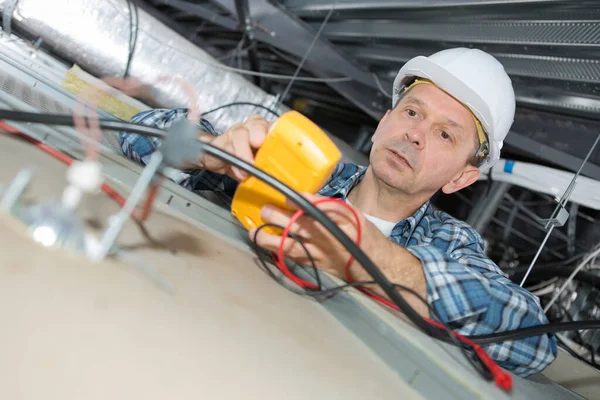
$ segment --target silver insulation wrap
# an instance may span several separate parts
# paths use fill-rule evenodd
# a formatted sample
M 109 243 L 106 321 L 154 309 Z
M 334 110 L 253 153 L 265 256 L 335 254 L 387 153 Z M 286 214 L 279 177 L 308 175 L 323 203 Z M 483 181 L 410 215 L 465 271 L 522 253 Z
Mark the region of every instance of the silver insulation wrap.
M 39 37 L 59 55 L 78 64 L 84 69 L 97 76 L 122 76 L 127 63 L 130 31 L 129 12 L 126 0 L 33 0 L 19 0 L 12 15 L 12 26 Z M 186 107 L 189 103 L 189 98 L 178 83 L 156 82 L 160 76 L 180 76 L 195 87 L 198 94 L 200 111 L 204 111 L 235 101 L 253 102 L 269 106 L 275 104 L 275 99 L 239 75 L 219 68 L 220 63 L 207 53 L 164 25 L 140 8 L 139 13 L 138 39 L 129 74 L 156 88 L 155 95 L 156 103 L 162 107 Z M 250 113 L 257 113 L 272 119 L 265 111 L 247 106 L 227 108 L 211 114 L 210 118 L 217 128 L 223 130 L 242 120 Z M 12 1 L 0 1 L 2 9 Z
M 17 0 L 0 0 L 0 11 L 13 10 L 11 26 L 40 38 L 57 54 L 96 76 L 123 76 L 126 67 L 129 49 L 130 25 L 127 0 Z M 185 107 L 189 106 L 189 97 L 178 83 L 156 83 L 160 76 L 180 76 L 193 86 L 198 94 L 200 111 L 206 111 L 235 101 L 252 102 L 271 107 L 276 103 L 276 98 L 262 90 L 227 67 L 143 10 L 139 7 L 138 32 L 137 42 L 130 70 L 130 75 L 155 88 L 153 105 L 166 108 Z M 267 111 L 249 106 L 234 106 L 217 111 L 208 118 L 218 130 L 224 131 L 234 124 L 242 121 L 250 114 L 259 114 L 272 121 L 274 117 Z M 342 152 L 344 161 L 350 161 L 365 165 L 368 159 L 345 142 L 333 136 L 329 135 Z M 290 110 L 283 105 L 276 110 L 280 113 Z

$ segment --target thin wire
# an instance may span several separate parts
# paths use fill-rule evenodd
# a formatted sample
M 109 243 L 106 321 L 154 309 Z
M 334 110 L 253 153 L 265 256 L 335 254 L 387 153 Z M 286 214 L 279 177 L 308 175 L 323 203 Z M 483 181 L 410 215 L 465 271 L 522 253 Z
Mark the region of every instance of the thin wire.
M 287 75 L 259 72 L 227 66 L 216 62 L 213 62 L 208 59 L 200 58 L 183 52 L 179 49 L 167 43 L 161 43 L 165 46 L 177 52 L 200 62 L 204 64 L 209 65 L 215 68 L 227 71 L 234 72 L 244 75 L 265 77 L 272 79 L 287 80 L 294 79 L 295 81 L 312 82 L 346 82 L 354 80 L 350 77 L 325 78 L 307 77 L 295 77 L 292 75 Z
M 555 284 L 552 284 L 544 288 L 539 289 L 534 291 L 530 290 L 531 293 L 538 297 L 540 297 L 551 293 L 555 290 L 556 286 Z
M 382 94 L 389 98 L 392 98 L 392 95 L 385 90 L 382 85 L 376 73 L 371 74 L 373 75 L 374 79 L 379 90 Z
M 321 280 L 317 269 L 316 264 L 311 254 L 304 243 L 304 241 L 298 236 L 292 233 L 293 234 L 289 234 L 290 237 L 298 242 L 303 249 L 306 254 L 308 258 L 312 268 L 315 275 L 315 278 L 317 282 L 317 286 L 321 291 L 322 287 Z M 284 227 L 275 224 L 267 223 L 258 227 L 254 234 L 253 241 L 256 245 L 256 239 L 260 230 L 264 229 L 268 227 L 278 228 L 283 230 Z M 282 261 L 285 262 L 285 260 Z
M 354 282 L 347 283 L 327 289 L 322 289 L 319 281 L 319 290 L 309 289 L 308 288 L 300 289 L 291 286 L 281 277 L 276 276 L 275 272 L 269 267 L 264 258 L 260 248 L 256 243 L 256 238 L 259 230 L 269 226 L 284 228 L 274 224 L 264 224 L 259 227 L 255 233 L 251 242 L 256 254 L 260 265 L 267 274 L 280 285 L 294 294 L 302 296 L 311 297 L 318 301 L 320 296 L 325 296 L 324 301 L 329 300 L 346 289 L 352 287 L 358 288 L 375 283 L 374 281 Z M 471 356 L 464 344 L 453 334 L 451 329 L 445 324 L 441 323 L 449 338 L 444 341 L 454 344 L 459 348 L 463 354 L 465 358 L 472 366 L 484 379 L 491 380 L 492 376 L 488 369 L 484 365 L 480 358 Z M 415 290 L 399 284 L 393 284 L 397 289 L 406 291 L 412 294 L 428 308 L 432 315 L 440 321 L 443 321 L 436 310 L 419 294 Z M 293 237 L 291 233 L 289 235 L 301 244 L 311 262 L 318 280 L 318 272 L 311 254 L 305 246 L 300 238 Z
M 335 3 L 330 9 L 328 13 L 322 23 L 319 29 L 314 37 L 312 42 L 298 65 L 296 70 L 291 80 L 290 80 L 279 101 L 282 103 L 291 88 L 303 66 L 308 56 L 321 35 L 329 20 L 335 8 Z
M 580 270 L 584 268 L 587 263 L 600 254 L 600 247 L 586 257 L 575 269 L 567 279 L 558 291 L 544 308 L 544 312 L 547 313 L 550 308 L 564 291 L 568 285 L 568 284 L 572 282 L 574 278 Z
M 551 285 L 557 281 L 558 281 L 558 277 L 553 277 L 553 278 L 541 282 L 532 286 L 525 288 L 531 292 L 536 291 L 534 290 L 539 290 Z
M 596 138 L 593 144 L 570 183 L 551 215 L 551 219 L 555 217 L 560 208 L 564 207 L 564 206 L 568 200 L 575 185 L 576 181 L 589 158 L 595 149 L 600 139 L 600 133 Z M 556 225 L 552 224 L 549 229 L 534 258 L 533 259 L 520 285 L 522 287 L 534 266 L 539 256 L 555 226 Z M 552 223 L 551 221 L 547 221 L 546 228 L 548 228 L 548 224 Z M 550 302 L 552 303 L 555 301 L 557 296 Z M 564 285 L 562 291 L 566 285 Z
M 258 103 L 248 102 L 232 102 L 215 108 L 201 113 L 204 116 L 213 113 L 222 109 L 225 108 L 233 106 L 242 106 L 244 105 L 257 107 L 267 111 L 278 117 L 281 115 L 268 107 Z
M 129 74 L 133 57 L 137 43 L 139 26 L 139 19 L 137 3 L 136 5 L 132 0 L 127 0 L 129 12 L 130 34 L 129 40 L 129 44 L 128 57 L 124 74 L 124 78 L 128 78 Z
M 583 168 L 587 162 L 589 158 L 595 149 L 597 145 L 600 140 L 600 134 L 599 134 L 587 154 L 576 173 L 573 177 L 569 185 L 563 194 L 563 195 L 559 202 L 553 211 L 552 216 L 554 216 L 560 208 L 564 206 L 568 200 L 576 182 L 576 180 L 579 176 Z
M 540 245 L 529 267 L 520 284 L 520 287 L 523 287 L 528 277 L 532 270 L 534 265 L 541 253 L 555 226 L 553 224 L 548 231 L 544 239 Z

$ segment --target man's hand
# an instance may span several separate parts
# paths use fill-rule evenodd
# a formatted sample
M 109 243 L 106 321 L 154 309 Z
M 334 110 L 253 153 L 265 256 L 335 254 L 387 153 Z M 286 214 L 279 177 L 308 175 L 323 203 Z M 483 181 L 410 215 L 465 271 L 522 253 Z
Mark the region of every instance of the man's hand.
M 345 280 L 345 267 L 350 257 L 350 253 L 318 222 L 311 217 L 303 215 L 292 225 L 290 232 L 300 237 L 319 269 Z M 327 202 L 315 205 L 325 213 L 354 241 L 357 237 L 357 222 L 352 212 L 342 204 L 334 202 Z M 286 257 L 300 264 L 306 264 L 310 262 L 306 253 L 299 243 L 291 238 L 287 238 L 284 243 L 283 250 Z M 287 226 L 293 213 L 270 206 L 265 206 L 262 211 L 262 216 L 265 221 L 282 226 Z M 257 234 L 257 244 L 267 250 L 277 251 L 281 241 L 281 236 L 272 235 L 262 230 Z M 359 222 L 363 232 L 361 240 L 363 247 L 367 246 L 372 233 L 369 225 L 373 225 L 358 211 Z M 304 194 L 305 198 L 312 202 L 326 197 Z M 253 239 L 256 229 L 252 229 L 249 233 L 251 241 Z M 369 231 L 366 236 L 364 230 Z
M 255 152 L 262 146 L 272 122 L 266 121 L 262 116 L 256 115 L 251 115 L 244 123 L 236 124 L 226 132 L 219 136 L 203 136 L 199 139 L 209 143 L 214 146 L 233 154 L 253 165 Z M 243 181 L 247 178 L 247 174 L 241 170 L 230 165 L 214 157 L 205 154 L 197 161 L 200 168 L 227 175 L 239 181 Z
M 376 226 L 365 218 L 364 214 L 355 209 L 359 218 L 361 229 L 361 248 L 391 282 L 401 284 L 414 290 L 423 298 L 427 297 L 425 275 L 420 261 L 403 247 L 392 242 L 381 233 Z M 292 226 L 290 231 L 300 237 L 313 258 L 318 268 L 343 280 L 347 280 L 345 267 L 350 257 L 349 252 L 320 224 L 310 217 L 302 215 Z M 325 203 L 316 206 L 326 213 L 350 238 L 357 240 L 357 224 L 353 213 L 341 203 Z M 306 265 L 310 262 L 303 248 L 293 239 L 287 238 L 284 243 L 284 256 L 300 264 Z M 282 226 L 288 224 L 293 213 L 272 207 L 266 206 L 263 210 L 262 217 L 268 222 Z M 273 235 L 261 230 L 257 236 L 257 244 L 265 249 L 277 252 L 281 241 L 281 236 Z M 352 280 L 357 282 L 372 281 L 371 277 L 358 262 L 354 261 L 349 270 Z M 403 293 L 406 299 L 422 316 L 429 317 L 429 310 L 420 300 L 411 294 Z M 366 287 L 381 296 L 389 298 L 378 285 L 367 285 Z M 324 197 L 306 194 L 303 196 L 313 202 Z M 249 231 L 250 240 L 254 239 L 256 228 Z

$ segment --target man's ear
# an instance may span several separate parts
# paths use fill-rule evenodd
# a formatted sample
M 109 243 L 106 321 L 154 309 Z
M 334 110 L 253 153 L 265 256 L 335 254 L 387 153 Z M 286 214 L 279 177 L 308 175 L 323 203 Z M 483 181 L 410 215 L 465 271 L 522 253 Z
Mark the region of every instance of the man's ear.
M 479 168 L 469 164 L 464 167 L 462 171 L 455 176 L 452 180 L 442 187 L 442 191 L 446 194 L 450 194 L 460 190 L 474 183 L 479 177 L 481 172 Z

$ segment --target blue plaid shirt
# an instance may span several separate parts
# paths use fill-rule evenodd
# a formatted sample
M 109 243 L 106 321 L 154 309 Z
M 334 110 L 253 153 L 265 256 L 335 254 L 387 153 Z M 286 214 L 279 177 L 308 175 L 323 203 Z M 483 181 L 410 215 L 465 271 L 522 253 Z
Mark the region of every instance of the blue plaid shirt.
M 474 335 L 487 334 L 548 323 L 538 299 L 528 291 L 511 282 L 495 264 L 484 254 L 482 238 L 473 228 L 443 212 L 434 210 L 427 201 L 412 216 L 397 223 L 393 229 L 390 239 L 410 252 L 421 261 L 426 278 L 428 301 L 435 309 L 445 323 L 463 335 Z M 502 367 L 520 376 L 526 376 L 542 370 L 556 358 L 556 338 L 551 333 L 515 341 L 509 341 L 484 346 L 489 355 Z M 237 182 L 227 176 L 207 171 L 182 171 L 175 181 L 193 191 L 209 190 L 231 197 L 237 186 Z M 363 178 L 366 167 L 342 163 L 337 166 L 329 180 L 320 191 L 320 195 L 345 199 L 352 188 Z M 120 144 L 125 155 L 143 164 L 147 162 L 151 153 L 160 145 L 160 139 L 144 137 L 131 133 L 119 133 Z M 186 109 L 144 111 L 134 116 L 130 121 L 165 129 L 176 119 L 187 115 Z M 219 134 L 207 120 L 200 120 L 199 128 L 215 135 Z

